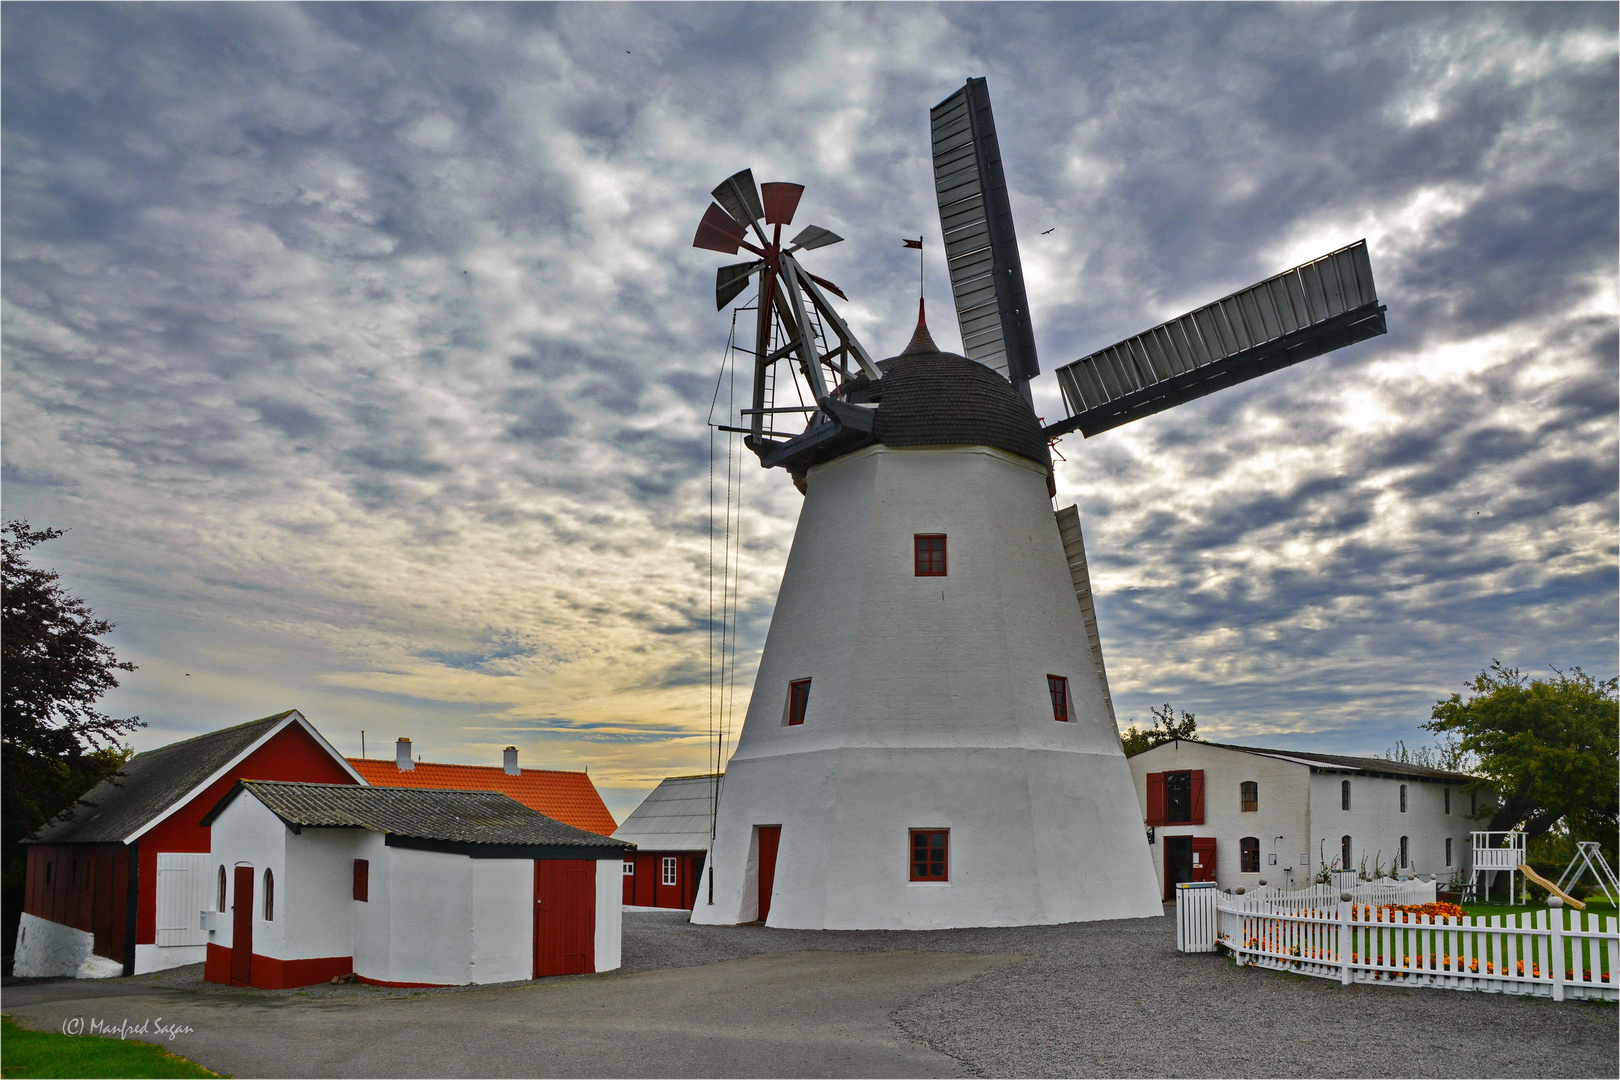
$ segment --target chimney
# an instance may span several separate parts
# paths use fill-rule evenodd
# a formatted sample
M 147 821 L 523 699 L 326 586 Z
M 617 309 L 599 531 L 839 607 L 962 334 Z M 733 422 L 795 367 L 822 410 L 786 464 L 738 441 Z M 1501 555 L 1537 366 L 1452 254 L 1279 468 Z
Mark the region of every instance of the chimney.
M 521 771 L 518 764 L 518 749 L 513 746 L 507 746 L 503 752 L 503 770 L 508 775 L 520 775 Z
M 398 738 L 396 745 L 396 766 L 399 771 L 412 771 L 415 767 L 412 759 L 411 748 L 411 740 L 407 738 Z

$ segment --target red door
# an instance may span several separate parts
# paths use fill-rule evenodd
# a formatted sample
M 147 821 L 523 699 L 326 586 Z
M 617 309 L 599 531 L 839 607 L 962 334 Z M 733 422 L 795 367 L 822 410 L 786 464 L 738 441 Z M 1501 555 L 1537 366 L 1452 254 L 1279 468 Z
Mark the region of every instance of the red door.
M 254 875 L 253 867 L 239 866 L 235 868 L 231 969 L 231 982 L 236 985 L 250 985 L 251 971 Z
M 1192 882 L 1214 882 L 1216 878 L 1216 839 L 1195 837 L 1192 840 Z
M 596 863 L 591 860 L 535 860 L 534 977 L 594 972 L 595 898 Z
M 781 827 L 774 826 L 758 826 L 759 868 L 759 890 L 758 919 L 763 922 L 768 918 L 774 885 L 774 879 Z

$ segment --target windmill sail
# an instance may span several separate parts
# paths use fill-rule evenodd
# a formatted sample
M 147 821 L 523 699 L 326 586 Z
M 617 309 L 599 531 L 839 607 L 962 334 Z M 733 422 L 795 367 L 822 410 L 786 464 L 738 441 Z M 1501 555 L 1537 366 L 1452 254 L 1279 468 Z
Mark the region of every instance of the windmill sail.
M 1087 437 L 1181 403 L 1386 332 L 1385 307 L 1378 303 L 1365 240 L 1361 240 L 1068 364 L 1055 371 L 1070 418 L 1045 428 L 1049 437 L 1077 430 Z
M 1005 179 L 985 79 L 973 79 L 930 111 L 935 180 L 949 274 L 965 355 L 1007 376 L 1028 397 L 1027 381 L 1040 374 Z

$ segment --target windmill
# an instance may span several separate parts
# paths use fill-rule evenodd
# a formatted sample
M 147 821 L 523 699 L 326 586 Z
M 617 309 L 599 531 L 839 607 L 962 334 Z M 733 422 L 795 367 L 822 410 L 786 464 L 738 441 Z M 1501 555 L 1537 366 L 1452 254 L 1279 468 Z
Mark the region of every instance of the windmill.
M 1363 243 L 1335 252 L 1058 369 L 1069 416 L 1044 428 L 1033 412 L 1029 382 L 1040 374 L 985 81 L 977 78 L 932 110 L 934 165 L 948 263 L 965 356 L 941 352 L 921 318 L 901 353 L 876 364 L 826 298 L 839 290 L 800 267 L 797 253 L 838 239 L 813 226 L 781 246 L 803 189 L 786 183 L 757 187 L 746 169 L 718 186 L 694 246 L 757 258 L 719 269 L 715 296 L 722 309 L 758 275 L 753 394 L 739 431 L 764 466 L 786 468 L 805 497 L 742 731 L 726 771 L 693 922 L 852 929 L 1015 925 L 1160 915 L 1162 895 L 1112 713 L 1076 509 L 1054 510 L 1050 439 L 1069 430 L 1090 435 L 1384 330 Z

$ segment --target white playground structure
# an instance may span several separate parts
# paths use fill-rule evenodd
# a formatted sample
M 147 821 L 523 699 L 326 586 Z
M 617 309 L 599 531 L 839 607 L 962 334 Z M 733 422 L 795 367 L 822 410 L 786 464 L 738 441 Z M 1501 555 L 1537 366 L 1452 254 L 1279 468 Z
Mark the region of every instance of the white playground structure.
M 1471 875 L 1467 890 L 1474 900 L 1480 901 L 1488 898 L 1492 872 L 1505 871 L 1508 875 L 1508 898 L 1510 903 L 1515 895 L 1515 879 L 1520 865 L 1526 863 L 1525 833 L 1515 830 L 1506 832 L 1472 832 Z M 1527 882 L 1520 880 L 1519 887 L 1522 893 L 1527 887 Z

